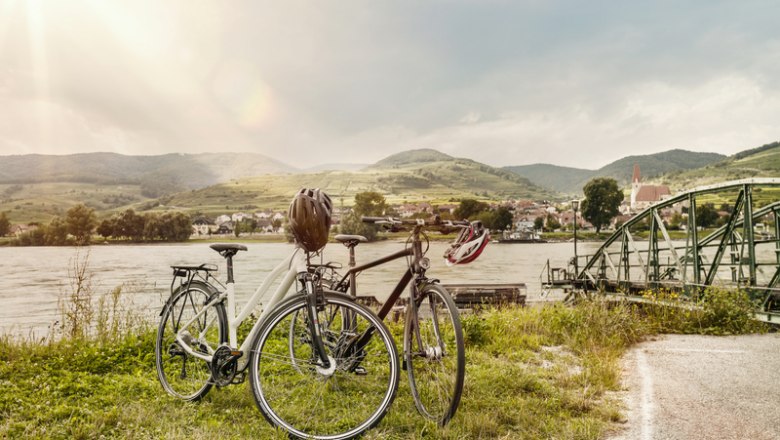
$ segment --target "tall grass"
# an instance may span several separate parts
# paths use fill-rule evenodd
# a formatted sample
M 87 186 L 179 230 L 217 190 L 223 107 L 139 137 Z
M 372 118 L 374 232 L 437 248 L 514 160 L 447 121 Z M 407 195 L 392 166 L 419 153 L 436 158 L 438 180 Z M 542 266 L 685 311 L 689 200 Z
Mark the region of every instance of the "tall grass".
M 365 435 L 365 439 L 479 439 L 484 438 L 529 439 L 601 439 L 621 418 L 621 405 L 612 392 L 620 389 L 619 359 L 628 347 L 657 332 L 736 333 L 767 329 L 749 320 L 751 306 L 745 299 L 714 290 L 702 297 L 699 310 L 662 308 L 662 300 L 643 306 L 599 300 L 586 302 L 570 307 L 559 304 L 538 308 L 511 307 L 462 316 L 467 345 L 467 374 L 461 406 L 452 423 L 444 429 L 423 420 L 416 412 L 406 378 L 402 377 L 397 399 L 384 421 Z M 154 330 L 133 321 L 122 308 L 123 289 L 116 289 L 102 298 L 88 301 L 96 307 L 90 312 L 80 306 L 72 308 L 68 319 L 82 319 L 67 324 L 68 333 L 42 344 L 0 336 L 0 438 L 278 438 L 287 438 L 269 427 L 258 411 L 245 385 L 214 389 L 198 404 L 181 403 L 165 394 L 157 381 L 154 365 Z M 82 288 L 73 298 L 83 301 L 90 289 Z M 389 326 L 400 333 L 400 322 Z
M 96 291 L 95 275 L 89 266 L 90 253 L 88 248 L 84 251 L 79 248 L 69 262 L 68 276 L 68 286 L 58 297 L 58 307 L 61 318 L 58 325 L 52 328 L 50 339 L 64 338 L 78 340 L 93 340 L 103 343 L 109 343 L 121 338 L 130 333 L 143 330 L 149 325 L 134 305 L 132 295 L 140 286 L 128 283 L 117 286 L 102 294 Z

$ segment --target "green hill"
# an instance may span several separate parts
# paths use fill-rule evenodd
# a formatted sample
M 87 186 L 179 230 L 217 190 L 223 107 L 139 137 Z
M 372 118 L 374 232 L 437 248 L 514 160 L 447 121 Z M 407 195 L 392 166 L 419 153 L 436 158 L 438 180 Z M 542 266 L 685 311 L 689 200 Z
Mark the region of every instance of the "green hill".
M 580 183 L 585 182 L 594 175 L 595 171 L 591 170 L 560 166 L 548 164 L 534 164 L 528 165 L 504 167 L 504 169 L 524 177 L 540 186 L 564 193 L 574 193 L 580 191 L 583 185 Z
M 159 156 L 126 156 L 110 153 L 100 153 L 64 156 L 5 156 L 0 167 L 0 212 L 7 211 L 12 222 L 19 223 L 32 221 L 47 222 L 55 215 L 61 215 L 75 204 L 85 203 L 103 216 L 129 208 L 139 210 L 187 210 L 213 214 L 236 211 L 286 207 L 292 194 L 302 186 L 321 187 L 332 195 L 338 203 L 351 204 L 355 194 L 362 191 L 379 191 L 392 203 L 424 201 L 443 203 L 463 198 L 476 198 L 484 200 L 502 200 L 510 197 L 536 199 L 554 197 L 555 192 L 537 187 L 521 176 L 471 160 L 454 158 L 434 150 L 413 150 L 393 155 L 359 171 L 327 171 L 303 173 L 260 155 L 244 154 L 165 155 Z
M 655 180 L 670 186 L 673 190 L 677 190 L 728 181 L 757 177 L 780 177 L 780 142 L 773 142 L 757 148 L 746 150 L 721 160 L 696 169 L 672 172 L 660 177 Z
M 368 167 L 369 168 L 394 168 L 410 164 L 437 162 L 448 161 L 455 160 L 453 157 L 433 149 L 417 149 L 413 150 L 409 150 L 389 156 Z
M 504 169 L 511 171 L 527 178 L 538 185 L 566 193 L 581 193 L 583 186 L 591 179 L 595 177 L 610 177 L 616 179 L 621 186 L 627 186 L 630 182 L 634 164 L 639 164 L 643 180 L 650 179 L 670 172 L 697 168 L 723 160 L 726 156 L 715 153 L 701 153 L 678 149 L 663 152 L 647 155 L 628 156 L 606 165 L 596 170 L 591 170 L 557 166 L 545 164 L 505 167 Z
M 298 171 L 296 169 L 263 155 L 251 153 L 228 153 L 170 154 L 151 156 L 130 156 L 113 153 L 86 153 L 69 155 L 22 155 L 0 156 L 0 183 L 23 184 L 46 182 L 66 182 L 108 184 L 134 184 L 151 183 L 161 180 L 174 183 L 181 188 L 197 188 L 239 177 L 253 176 L 260 174 Z
M 544 199 L 554 197 L 555 193 L 532 184 L 526 179 L 512 173 L 467 159 L 458 159 L 430 150 L 418 150 L 410 153 L 398 153 L 358 172 L 334 171 L 305 174 L 288 174 L 266 175 L 241 179 L 175 195 L 170 201 L 170 205 L 208 213 L 223 212 L 227 210 L 250 210 L 258 208 L 281 208 L 286 207 L 292 194 L 301 187 L 305 186 L 322 188 L 331 195 L 338 204 L 350 205 L 356 193 L 364 191 L 376 191 L 382 193 L 390 203 L 425 201 L 436 203 L 445 203 L 464 198 L 476 198 L 486 200 L 500 200 L 508 198 Z M 424 151 L 423 155 L 431 160 L 420 160 L 417 151 Z M 414 161 L 407 160 L 409 156 L 419 158 Z
M 18 155 L 0 156 L 0 212 L 6 212 L 13 223 L 39 222 L 46 223 L 55 215 L 62 215 L 71 207 L 82 202 L 93 208 L 102 216 L 130 207 L 141 209 L 159 204 L 159 197 L 186 190 L 205 187 L 237 177 L 253 176 L 270 172 L 277 173 L 297 170 L 278 161 L 259 154 L 241 153 L 170 154 L 153 156 L 129 156 L 113 153 L 87 153 L 68 155 Z

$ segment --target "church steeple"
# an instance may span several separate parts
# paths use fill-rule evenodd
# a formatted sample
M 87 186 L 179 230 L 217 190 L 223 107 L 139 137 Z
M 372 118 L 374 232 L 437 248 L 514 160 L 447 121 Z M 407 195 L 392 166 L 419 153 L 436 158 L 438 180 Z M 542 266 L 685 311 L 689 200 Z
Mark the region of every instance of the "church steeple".
M 640 180 L 641 180 L 640 168 L 638 164 L 634 164 L 633 170 L 632 181 L 632 189 L 630 199 L 630 206 L 632 210 L 636 208 L 636 201 L 637 195 L 641 186 Z

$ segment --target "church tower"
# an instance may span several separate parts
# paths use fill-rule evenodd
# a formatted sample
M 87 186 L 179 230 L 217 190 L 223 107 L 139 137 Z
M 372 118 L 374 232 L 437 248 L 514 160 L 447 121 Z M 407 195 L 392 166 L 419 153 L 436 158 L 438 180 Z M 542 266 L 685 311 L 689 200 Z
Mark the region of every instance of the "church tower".
M 641 186 L 640 180 L 641 180 L 640 168 L 638 164 L 634 164 L 633 170 L 632 181 L 632 189 L 631 194 L 630 205 L 631 209 L 634 209 L 636 205 L 636 198 L 638 193 Z

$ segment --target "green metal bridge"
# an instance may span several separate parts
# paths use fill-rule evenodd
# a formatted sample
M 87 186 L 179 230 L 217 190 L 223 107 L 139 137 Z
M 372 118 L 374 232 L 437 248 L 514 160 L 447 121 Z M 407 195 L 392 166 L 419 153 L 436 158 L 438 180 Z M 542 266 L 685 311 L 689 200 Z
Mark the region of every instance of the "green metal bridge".
M 757 319 L 769 322 L 780 322 L 780 184 L 780 178 L 755 178 L 696 188 L 652 205 L 619 227 L 593 255 L 576 257 L 569 281 L 575 292 L 587 293 L 597 291 L 635 301 L 643 301 L 640 291 L 666 289 L 679 292 L 683 299 L 697 299 L 708 286 L 745 290 L 761 304 L 754 314 Z M 704 205 L 728 212 L 713 229 L 703 228 L 696 216 Z M 670 231 L 664 220 L 673 212 L 680 213 L 682 231 Z

